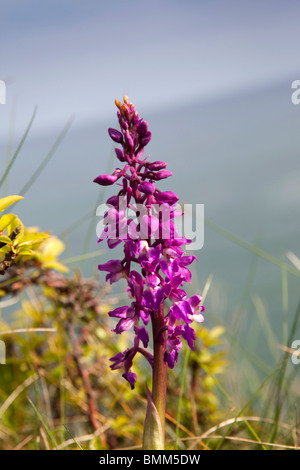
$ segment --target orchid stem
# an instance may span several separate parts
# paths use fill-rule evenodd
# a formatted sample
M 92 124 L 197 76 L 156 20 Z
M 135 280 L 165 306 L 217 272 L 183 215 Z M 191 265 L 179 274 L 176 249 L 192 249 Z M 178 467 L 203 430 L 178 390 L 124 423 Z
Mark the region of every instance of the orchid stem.
M 166 337 L 165 330 L 162 328 L 165 326 L 164 315 L 164 307 L 162 302 L 159 310 L 152 315 L 153 342 L 154 352 L 153 377 L 152 386 L 152 398 L 160 418 L 162 426 L 163 432 L 165 427 L 166 398 L 167 382 L 167 366 L 164 360 L 164 358 L 166 347 Z

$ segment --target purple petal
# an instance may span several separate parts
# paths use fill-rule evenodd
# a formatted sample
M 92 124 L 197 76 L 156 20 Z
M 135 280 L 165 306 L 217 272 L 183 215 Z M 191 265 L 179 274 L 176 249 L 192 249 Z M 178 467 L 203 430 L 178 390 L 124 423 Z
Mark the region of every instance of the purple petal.
M 140 341 L 141 340 L 142 342 L 144 347 L 147 348 L 148 346 L 149 340 L 149 336 L 147 331 L 145 327 L 141 326 L 137 327 L 135 327 L 134 330 Z
M 137 124 L 136 129 L 138 134 L 142 137 L 147 133 L 148 129 L 148 122 L 141 119 L 139 123 Z
M 160 282 L 160 278 L 156 275 L 154 274 L 150 274 L 146 276 L 146 285 L 149 287 L 154 287 L 158 286 Z
M 140 316 L 146 326 L 148 324 L 150 319 L 150 315 L 149 311 L 145 310 L 140 310 L 139 315 L 140 313 Z
M 182 278 L 185 282 L 191 283 L 191 277 L 192 277 L 191 273 L 189 269 L 184 267 L 179 267 L 178 273 L 179 272 Z
M 151 139 L 152 134 L 151 131 L 147 131 L 145 135 L 140 139 L 140 144 L 143 148 L 144 147 L 148 144 Z
M 127 318 L 129 316 L 134 316 L 134 310 L 129 306 L 123 306 L 117 308 L 112 311 L 108 312 L 108 315 L 111 317 L 123 318 Z M 133 311 L 133 315 L 128 315 L 128 311 L 131 309 Z M 131 311 L 130 313 L 132 313 Z
M 156 247 L 152 247 L 150 248 L 146 251 L 144 251 L 139 255 L 138 260 L 142 267 L 150 273 L 150 272 L 154 272 L 158 263 L 162 248 L 160 244 Z
M 109 360 L 114 363 L 110 365 L 110 368 L 113 370 L 119 369 L 119 368 L 123 367 L 125 358 L 126 358 L 127 354 L 129 351 L 129 349 L 127 349 L 123 352 L 124 353 L 120 352 L 111 358 Z
M 133 318 L 124 318 L 119 321 L 115 329 L 111 330 L 117 334 L 121 334 L 121 333 L 130 329 L 135 323 L 135 319 Z
M 155 197 L 159 204 L 160 203 L 166 203 L 172 205 L 176 203 L 179 199 L 179 197 L 174 193 L 170 191 L 165 191 L 167 192 L 160 192 L 156 193 Z
M 154 179 L 157 180 L 165 179 L 171 176 L 173 176 L 173 173 L 170 171 L 166 170 L 163 170 L 159 171 L 159 172 L 155 174 Z
M 156 236 L 158 233 L 159 224 L 159 220 L 156 216 L 152 215 L 143 215 L 140 220 L 140 233 L 142 237 L 149 238 L 157 238 Z
M 131 385 L 131 389 L 134 389 L 137 378 L 136 374 L 131 371 L 128 371 L 122 375 L 130 384 Z
M 178 246 L 185 245 L 192 242 L 192 240 L 187 239 L 183 237 L 179 237 L 172 240 L 172 246 Z
M 111 285 L 112 284 L 119 281 L 123 276 L 124 278 L 124 273 L 123 271 L 119 271 L 121 272 L 111 273 L 107 274 L 106 279 L 107 283 L 109 280 Z
M 115 273 L 120 271 L 123 270 L 122 262 L 119 260 L 111 260 L 107 262 L 108 263 L 98 265 L 98 269 L 101 271 L 107 271 L 111 273 Z
M 111 205 L 117 208 L 119 203 L 119 197 L 117 196 L 111 196 L 106 202 L 107 205 Z
M 121 149 L 117 148 L 115 148 L 115 152 L 117 157 L 121 162 L 125 162 L 126 160 L 126 158 L 123 151 Z
M 172 302 L 176 302 L 180 301 L 185 300 L 186 296 L 186 292 L 182 289 L 173 289 L 169 297 Z
M 109 127 L 108 132 L 112 140 L 118 143 L 122 143 L 123 142 L 123 138 L 122 133 L 117 130 Z
M 143 289 L 144 281 L 142 277 L 139 273 L 135 271 L 131 271 L 129 277 L 128 285 L 131 293 L 131 295 L 135 297 L 138 305 L 140 305 L 142 298 Z
M 150 287 L 148 288 L 144 291 L 143 296 L 142 305 L 154 311 L 158 311 L 160 305 L 164 298 L 164 290 L 162 286 L 158 287 L 152 288 Z
M 170 309 L 170 313 L 179 321 L 182 320 L 185 322 L 190 322 L 188 315 L 189 312 L 187 312 L 186 305 L 185 301 L 180 301 L 182 302 L 178 302 L 172 305 Z
M 193 315 L 193 321 L 196 321 L 197 323 L 201 323 L 205 321 L 204 316 L 202 314 L 198 313 L 194 314 Z
M 153 183 L 147 182 L 143 182 L 138 185 L 138 190 L 148 195 L 150 195 L 154 194 L 155 189 L 155 185 Z
M 175 259 L 168 259 L 162 258 L 159 262 L 161 268 L 164 274 L 166 274 L 169 279 L 173 277 L 177 274 L 179 269 L 177 260 Z
M 196 338 L 196 334 L 194 330 L 188 325 L 184 325 L 184 330 L 182 334 L 183 338 L 187 341 L 189 346 L 191 350 L 194 350 L 194 341 Z
M 108 239 L 107 242 L 108 247 L 111 249 L 115 248 L 118 244 L 120 244 L 122 240 L 120 239 Z
M 117 176 L 111 175 L 100 175 L 94 179 L 93 182 L 97 183 L 103 186 L 106 186 L 111 185 L 115 182 L 117 181 Z
M 146 167 L 151 171 L 158 171 L 163 169 L 166 168 L 167 165 L 166 162 L 160 161 L 156 161 L 152 163 L 146 163 Z
M 137 128 L 136 129 L 138 134 L 142 137 L 147 133 L 148 129 L 148 123 L 146 121 L 140 120 L 141 121 L 137 124 Z
M 166 351 L 164 357 L 164 362 L 166 362 L 167 363 L 169 368 L 172 369 L 173 369 L 175 365 L 175 361 L 176 363 L 178 359 L 178 351 L 172 350 L 169 352 Z
M 124 133 L 125 140 L 128 146 L 132 149 L 134 148 L 134 142 L 128 130 Z
M 197 260 L 197 257 L 195 256 L 182 256 L 179 261 L 179 264 L 182 266 L 187 266 L 191 264 L 194 260 Z
M 202 300 L 203 298 L 199 295 L 195 295 L 186 300 L 191 306 L 193 310 L 197 307 Z

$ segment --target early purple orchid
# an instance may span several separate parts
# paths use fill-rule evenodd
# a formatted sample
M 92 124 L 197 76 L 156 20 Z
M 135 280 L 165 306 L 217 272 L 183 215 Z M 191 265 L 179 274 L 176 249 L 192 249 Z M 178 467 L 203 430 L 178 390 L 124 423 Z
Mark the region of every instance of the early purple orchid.
M 157 426 L 164 430 L 166 390 L 166 367 L 173 368 L 178 359 L 178 354 L 184 339 L 192 350 L 196 336 L 192 322 L 204 322 L 202 298 L 199 294 L 188 298 L 183 285 L 191 282 L 191 272 L 187 267 L 195 260 L 196 256 L 186 256 L 182 247 L 192 241 L 177 235 L 174 218 L 181 214 L 178 210 L 176 204 L 179 199 L 177 195 L 170 191 L 160 191 L 156 186 L 157 181 L 173 175 L 166 168 L 166 163 L 162 161 L 149 162 L 147 157 L 142 159 L 144 150 L 151 138 L 147 122 L 140 118 L 134 106 L 125 95 L 123 104 L 116 100 L 117 113 L 121 131 L 109 128 L 108 132 L 112 140 L 122 146 L 115 149 L 116 156 L 124 165 L 123 169 L 116 168 L 112 175 L 99 175 L 93 182 L 106 186 L 118 184 L 120 188 L 117 195 L 110 197 L 107 201 L 108 210 L 104 218 L 104 229 L 100 235 L 99 242 L 106 239 L 110 250 L 121 243 L 124 244 L 124 259 L 112 260 L 99 265 L 99 270 L 107 272 L 106 280 L 112 284 L 124 277 L 128 285 L 128 294 L 132 301 L 130 305 L 119 307 L 108 314 L 119 320 L 113 332 L 120 334 L 132 328 L 135 334 L 134 346 L 111 358 L 111 369 L 123 369 L 123 376 L 134 389 L 137 378 L 132 368 L 134 358 L 137 353 L 143 354 L 153 369 L 152 395 L 148 392 L 148 411 L 152 406 L 161 423 Z M 164 444 L 154 442 L 156 438 L 150 437 L 147 430 L 144 433 L 144 448 L 161 448 Z M 148 352 L 149 335 L 146 327 L 151 318 L 153 337 L 153 353 Z M 154 418 L 147 412 L 148 425 Z M 171 304 L 167 308 L 167 298 Z

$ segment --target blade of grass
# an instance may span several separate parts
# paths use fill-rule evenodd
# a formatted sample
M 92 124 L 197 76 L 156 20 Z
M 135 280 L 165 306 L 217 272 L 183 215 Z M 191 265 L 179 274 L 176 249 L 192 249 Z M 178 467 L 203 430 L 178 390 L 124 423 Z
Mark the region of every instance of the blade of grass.
M 178 402 L 177 414 L 176 419 L 176 433 L 174 450 L 178 450 L 179 429 L 179 425 L 181 416 L 181 412 L 183 395 L 185 390 L 187 374 L 189 360 L 190 354 L 190 349 L 186 347 L 182 372 L 182 377 L 180 391 Z
M 260 248 L 246 241 L 226 230 L 220 227 L 216 224 L 206 219 L 205 220 L 205 225 L 226 238 L 230 240 L 234 243 L 244 248 L 260 257 L 273 264 L 281 268 L 284 267 L 286 271 L 294 275 L 295 277 L 300 278 L 300 271 L 287 264 L 274 256 L 266 252 Z
M 262 301 L 262 300 L 259 296 L 255 295 L 252 300 L 255 307 L 255 311 L 259 322 L 261 326 L 261 331 L 266 339 L 266 343 L 276 363 L 278 358 L 277 355 L 278 350 L 273 347 L 278 342 L 275 337 L 269 321 L 268 322 L 267 314 L 265 306 Z
M 241 416 L 241 417 L 235 419 L 234 423 L 238 422 L 236 421 L 238 420 L 242 420 L 246 425 L 251 433 L 258 444 L 261 444 L 261 440 L 260 438 L 249 421 L 246 417 Z M 230 396 L 221 385 L 219 381 L 216 377 L 213 377 L 218 387 L 227 399 L 228 400 L 232 403 L 232 404 L 236 409 L 236 406 L 233 400 Z M 261 445 L 263 450 L 267 450 L 265 446 Z
M 80 450 L 84 450 L 77 440 L 76 439 L 71 432 L 67 427 L 68 426 L 64 425 L 65 428 L 67 432 L 68 432 L 72 439 L 76 444 Z
M 287 344 L 288 338 L 288 278 L 287 271 L 284 265 L 281 268 L 281 273 L 282 295 L 282 310 L 283 314 L 282 329 L 282 342 L 283 344 Z M 282 253 L 282 259 L 284 259 L 284 253 Z
M 279 448 L 280 449 L 297 450 L 295 446 L 291 446 L 289 445 L 272 443 L 264 441 L 259 441 L 259 442 L 247 438 L 231 436 L 226 436 L 224 437 L 220 435 L 211 435 L 210 438 L 216 439 L 220 439 L 225 440 L 223 439 L 239 442 L 249 443 L 254 444 L 258 444 L 262 445 L 267 450 L 267 446 Z
M 94 226 L 95 222 L 94 223 L 94 218 L 92 217 L 88 228 L 84 242 L 83 249 L 83 253 L 87 253 L 86 252 L 89 248 L 91 243 L 92 233 L 93 233 L 95 228 Z M 107 188 L 104 186 L 102 186 L 94 209 L 93 214 L 95 216 L 97 208 L 101 203 L 103 203 L 105 195 Z M 106 171 L 107 174 L 111 173 L 113 165 L 113 161 L 114 151 L 113 148 L 109 156 Z M 84 263 L 82 263 L 81 268 L 82 271 L 84 268 Z M 84 258 L 83 261 L 85 261 Z
M 19 194 L 23 196 L 30 188 L 39 176 L 49 162 L 59 146 L 65 137 L 69 129 L 70 128 L 74 118 L 72 116 L 68 121 L 67 123 L 49 151 L 44 158 L 38 167 L 27 182 L 23 187 L 18 193 Z
M 286 256 L 289 260 L 295 267 L 299 272 L 300 270 L 300 260 L 293 252 L 289 251 L 287 251 L 286 254 Z
M 2 186 L 8 175 L 10 170 L 16 159 L 25 141 L 30 130 L 36 115 L 37 110 L 37 106 L 36 106 L 33 113 L 29 123 L 21 140 L 15 152 L 6 168 L 2 177 L 0 180 L 0 187 Z
M 54 328 L 21 328 L 19 329 L 9 330 L 2 332 L 0 332 L 0 336 L 4 336 L 10 334 L 17 334 L 26 332 L 56 332 L 56 329 Z
M 78 227 L 82 225 L 82 223 L 90 219 L 95 213 L 94 211 L 89 211 L 89 212 L 82 216 L 74 222 L 62 232 L 61 233 L 59 236 L 59 238 L 63 240 L 64 239 L 74 230 L 78 228 Z
M 189 360 L 190 354 L 190 348 L 187 348 L 184 356 L 184 360 L 182 374 L 182 378 L 178 403 L 177 413 L 176 426 L 175 451 L 177 448 L 178 450 L 179 429 L 181 412 L 182 404 L 182 400 L 186 384 L 186 380 Z M 202 303 L 204 302 L 210 288 L 212 281 L 213 277 L 214 276 L 210 275 L 207 280 L 204 287 L 202 296 L 203 298 Z
M 279 376 L 278 375 L 277 385 L 275 393 L 275 409 L 274 424 L 270 440 L 270 442 L 274 442 L 277 435 L 278 429 L 278 424 L 283 404 L 282 401 L 282 397 L 283 385 L 287 367 L 289 356 L 289 352 L 285 352 L 282 363 Z M 290 334 L 288 340 L 288 344 L 291 344 L 298 326 L 299 319 L 300 315 L 300 302 L 295 314 L 293 323 Z
M 255 392 L 241 409 L 235 418 L 240 418 L 241 416 L 254 399 L 261 391 L 265 386 L 280 370 L 282 366 L 281 365 L 273 371 L 262 383 Z M 220 441 L 217 446 L 215 450 L 219 450 L 221 447 L 224 441 L 226 436 L 224 436 Z M 228 436 L 230 432 L 236 421 L 236 419 L 231 425 L 227 431 Z
M 11 158 L 12 154 L 13 139 L 14 133 L 14 127 L 16 111 L 16 102 L 14 101 L 12 105 L 10 119 L 9 132 L 7 148 L 6 155 L 6 167 L 7 167 Z M 8 178 L 6 178 L 5 184 L 3 188 L 3 194 L 4 196 L 8 195 Z
M 65 414 L 66 406 L 66 391 L 64 386 L 63 385 L 65 378 L 66 373 L 65 368 L 65 362 L 63 358 L 64 357 L 59 356 L 60 372 L 59 390 L 59 394 L 60 400 L 59 399 L 60 413 L 60 435 L 61 441 L 65 441 L 65 426 L 66 412 Z
M 40 421 L 48 437 L 52 443 L 52 444 L 57 450 L 57 444 L 55 439 L 52 433 L 46 423 L 44 419 L 41 415 L 36 407 L 28 395 L 27 398 L 27 399 L 32 407 L 37 417 Z
M 28 377 L 22 384 L 18 385 L 16 389 L 6 398 L 5 402 L 1 405 L 0 410 L 0 418 L 2 419 L 3 415 L 10 406 L 14 401 L 23 391 L 24 390 L 32 384 L 38 379 L 38 376 L 35 372 L 34 374 Z
M 260 370 L 266 374 L 270 374 L 271 373 L 271 369 L 269 365 L 265 362 L 257 355 L 252 351 L 249 351 L 245 346 L 245 345 L 238 340 L 237 336 L 226 328 L 226 323 L 225 323 L 221 325 L 225 328 L 226 334 L 228 337 L 231 345 L 234 344 L 234 347 L 238 347 L 238 348 L 250 362 L 255 363 L 255 364 Z
M 246 312 L 246 308 L 247 304 L 254 281 L 258 263 L 259 258 L 256 254 L 252 256 L 250 267 L 245 284 L 242 295 L 235 321 L 234 322 L 234 327 L 233 334 L 235 337 L 238 333 L 243 318 Z M 258 248 L 261 240 L 261 237 L 259 237 L 256 245 Z
M 92 252 L 76 256 L 61 260 L 61 263 L 64 264 L 68 264 L 96 257 L 98 255 L 102 254 L 103 252 L 102 250 L 99 250 Z

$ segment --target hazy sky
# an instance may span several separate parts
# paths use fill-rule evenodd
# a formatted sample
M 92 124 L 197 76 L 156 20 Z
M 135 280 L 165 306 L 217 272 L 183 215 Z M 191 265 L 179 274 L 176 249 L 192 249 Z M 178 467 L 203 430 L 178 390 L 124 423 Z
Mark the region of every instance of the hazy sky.
M 148 1 L 134 0 L 109 2 L 98 0 L 11 0 L 6 2 L 2 0 L 0 20 L 0 78 L 7 82 L 7 104 L 0 106 L 0 136 L 7 136 L 12 103 L 16 104 L 16 133 L 23 131 L 36 103 L 39 107 L 32 132 L 61 128 L 73 113 L 78 125 L 101 119 L 109 113 L 114 114 L 113 102 L 115 98 L 121 99 L 127 93 L 139 110 L 166 108 L 174 103 L 213 98 L 238 91 L 286 80 L 288 84 L 293 80 L 300 78 L 299 63 L 299 35 L 300 1 L 252 0 L 192 0 L 184 1 L 172 0 Z

